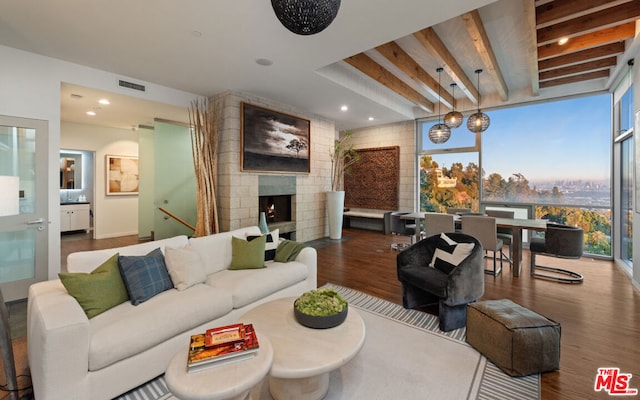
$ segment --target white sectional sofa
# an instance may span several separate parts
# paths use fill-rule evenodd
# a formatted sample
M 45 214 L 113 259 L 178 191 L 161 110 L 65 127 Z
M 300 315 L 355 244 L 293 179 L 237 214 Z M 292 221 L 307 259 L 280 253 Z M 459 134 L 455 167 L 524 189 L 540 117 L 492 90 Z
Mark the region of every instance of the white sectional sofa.
M 268 261 L 262 269 L 228 270 L 232 256 L 232 235 L 239 238 L 261 234 L 257 226 L 198 238 L 181 236 L 114 249 L 80 252 L 69 255 L 67 266 L 69 272 L 91 272 L 117 252 L 123 256 L 144 255 L 159 247 L 164 252 L 166 247 L 177 248 L 189 245 L 199 254 L 207 273 L 206 281 L 183 290 L 169 289 L 136 306 L 127 301 L 89 319 L 75 298 L 69 294 L 59 279 L 34 284 L 30 287 L 28 301 L 28 356 L 35 396 L 39 400 L 88 400 L 111 399 L 163 373 L 173 355 L 181 349 L 186 350 L 190 335 L 203 332 L 208 328 L 236 322 L 248 310 L 261 303 L 281 297 L 295 296 L 317 287 L 317 255 L 315 249 L 306 246 L 292 262 Z

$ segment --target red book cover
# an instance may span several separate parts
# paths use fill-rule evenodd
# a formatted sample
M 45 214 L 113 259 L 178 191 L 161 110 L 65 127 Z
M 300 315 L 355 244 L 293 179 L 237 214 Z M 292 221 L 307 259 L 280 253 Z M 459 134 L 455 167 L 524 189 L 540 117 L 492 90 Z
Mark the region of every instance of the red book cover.
M 245 358 L 254 354 L 259 348 L 259 343 L 252 324 L 243 325 L 244 336 L 241 341 L 232 342 L 214 346 L 206 346 L 206 334 L 202 334 L 192 335 L 189 349 L 188 362 L 189 371 L 205 364 L 214 364 L 226 360 L 239 358 Z
M 235 324 L 226 326 L 208 329 L 205 334 L 205 346 L 210 347 L 215 346 L 219 346 L 242 341 L 245 339 L 245 328 L 243 324 Z

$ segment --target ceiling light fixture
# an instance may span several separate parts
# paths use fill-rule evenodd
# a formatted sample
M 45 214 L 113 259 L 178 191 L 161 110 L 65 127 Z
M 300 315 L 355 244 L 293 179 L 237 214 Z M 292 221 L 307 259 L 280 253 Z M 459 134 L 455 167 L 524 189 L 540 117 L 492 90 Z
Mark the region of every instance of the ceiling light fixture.
M 480 107 L 480 74 L 484 71 L 481 69 L 479 69 L 474 72 L 478 75 L 478 88 L 478 107 L 477 112 L 469 116 L 467 123 L 467 127 L 471 132 L 478 133 L 486 131 L 490 124 L 490 119 L 488 115 L 481 112 Z
M 370 121 L 373 121 L 374 119 L 374 117 L 370 117 L 372 116 L 368 117 L 369 122 Z
M 292 32 L 301 35 L 310 35 L 318 33 L 322 31 L 330 25 L 337 15 L 341 1 L 339 0 L 271 0 L 273 9 L 277 17 L 284 26 Z
M 273 61 L 269 59 L 263 58 L 259 58 L 255 60 L 258 65 L 265 66 L 269 66 L 273 64 Z
M 341 107 L 341 111 L 348 111 L 348 106 L 346 105 L 342 105 Z
M 438 123 L 430 128 L 428 134 L 431 141 L 436 144 L 441 144 L 447 142 L 451 135 L 451 129 L 446 125 L 440 122 L 440 105 L 441 101 L 440 94 L 440 78 L 443 68 L 437 68 L 438 76 Z
M 566 45 L 564 44 L 568 43 L 569 39 L 568 37 L 563 37 L 558 40 L 558 45 Z
M 462 124 L 463 120 L 463 114 L 460 112 L 455 110 L 455 101 L 456 103 L 455 94 L 455 87 L 457 86 L 456 82 L 451 84 L 453 94 L 452 97 L 453 98 L 452 111 L 446 114 L 445 115 L 443 120 L 445 125 L 452 129 L 457 128 Z
M 107 99 L 103 98 L 104 99 L 100 99 L 98 102 L 103 105 L 109 105 L 110 103 L 111 102 Z
M 86 114 L 90 116 L 95 116 L 96 114 L 96 112 L 92 111 L 87 111 Z

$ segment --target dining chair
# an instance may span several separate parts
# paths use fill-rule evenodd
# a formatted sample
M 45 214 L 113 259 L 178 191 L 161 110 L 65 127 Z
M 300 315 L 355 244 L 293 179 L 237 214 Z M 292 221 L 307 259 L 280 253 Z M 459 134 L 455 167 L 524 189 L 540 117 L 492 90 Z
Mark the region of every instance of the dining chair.
M 450 207 L 446 209 L 446 213 L 449 214 L 457 214 L 468 213 L 472 211 L 471 208 L 458 208 Z
M 416 225 L 409 220 L 402 219 L 401 216 L 409 213 L 405 212 L 392 212 L 390 218 L 390 229 L 392 235 L 406 236 L 410 237 L 411 244 L 413 244 L 415 238 L 416 232 Z M 403 249 L 409 245 L 401 243 L 393 243 L 391 247 L 395 250 L 399 250 Z
M 512 245 L 513 241 L 513 231 L 509 228 L 505 228 L 497 227 L 497 237 L 502 240 L 504 244 L 508 246 L 509 250 L 509 254 L 506 258 L 511 267 L 512 265 L 513 253 L 513 249 Z M 486 215 L 491 217 L 498 218 L 507 218 L 512 219 L 516 216 L 514 211 L 500 210 L 485 210 Z
M 425 237 L 429 237 L 434 235 L 438 235 L 444 232 L 455 232 L 455 227 L 454 216 L 450 214 L 434 213 L 427 212 L 425 215 L 425 225 L 424 229 Z
M 584 238 L 584 232 L 582 228 L 566 225 L 548 223 L 544 238 L 535 237 L 531 239 L 530 244 L 531 257 L 530 264 L 530 276 L 563 283 L 582 283 L 584 279 L 583 275 L 566 269 L 539 265 L 536 262 L 536 254 L 568 259 L 579 259 L 583 256 Z M 538 270 L 548 271 L 554 274 L 551 275 L 538 272 Z
M 495 217 L 469 215 L 461 215 L 461 232 L 473 236 L 479 240 L 482 245 L 485 252 L 490 251 L 493 253 L 493 270 L 485 269 L 485 273 L 494 275 L 494 277 L 499 275 L 502 271 L 503 259 L 502 254 L 503 241 L 497 237 L 497 227 Z M 497 253 L 500 252 L 500 267 L 497 269 Z

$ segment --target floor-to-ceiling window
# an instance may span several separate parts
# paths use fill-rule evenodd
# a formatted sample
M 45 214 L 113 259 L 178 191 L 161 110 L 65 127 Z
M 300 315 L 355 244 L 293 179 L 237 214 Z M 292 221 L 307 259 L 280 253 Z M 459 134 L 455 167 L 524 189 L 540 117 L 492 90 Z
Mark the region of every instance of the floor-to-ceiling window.
M 476 140 L 474 134 L 468 131 L 465 125 L 453 130 L 449 141 L 440 145 L 430 143 L 427 133 L 434 121 L 418 121 L 418 130 L 421 134 L 420 173 L 420 209 L 426 211 L 439 211 L 450 206 L 468 206 L 473 209 L 509 207 L 526 211 L 528 218 L 543 218 L 554 222 L 579 226 L 585 230 L 585 252 L 611 257 L 611 94 L 596 95 L 483 112 L 490 116 L 491 124 Z
M 614 115 L 619 125 L 615 131 L 614 140 L 618 154 L 619 164 L 619 175 L 617 180 L 620 188 L 620 196 L 619 201 L 620 217 L 619 215 L 620 225 L 618 231 L 619 239 L 619 259 L 632 268 L 633 231 L 632 227 L 634 208 L 634 151 L 633 100 L 633 86 L 630 86 L 617 102 L 614 107 L 615 111 Z
M 419 121 L 417 128 L 420 134 L 419 145 L 421 151 L 419 157 L 419 207 L 421 211 L 429 211 L 444 212 L 448 207 L 463 208 L 470 208 L 475 211 L 479 210 L 479 176 L 479 141 L 475 134 L 461 128 L 454 130 L 449 140 L 442 144 L 434 144 L 428 137 L 429 128 L 436 122 L 430 121 Z
M 620 174 L 620 190 L 621 196 L 620 200 L 621 220 L 619 235 L 620 235 L 620 259 L 632 267 L 632 251 L 633 247 L 632 232 L 633 210 L 634 206 L 633 197 L 633 166 L 634 162 L 633 155 L 633 135 L 620 142 L 621 151 Z

